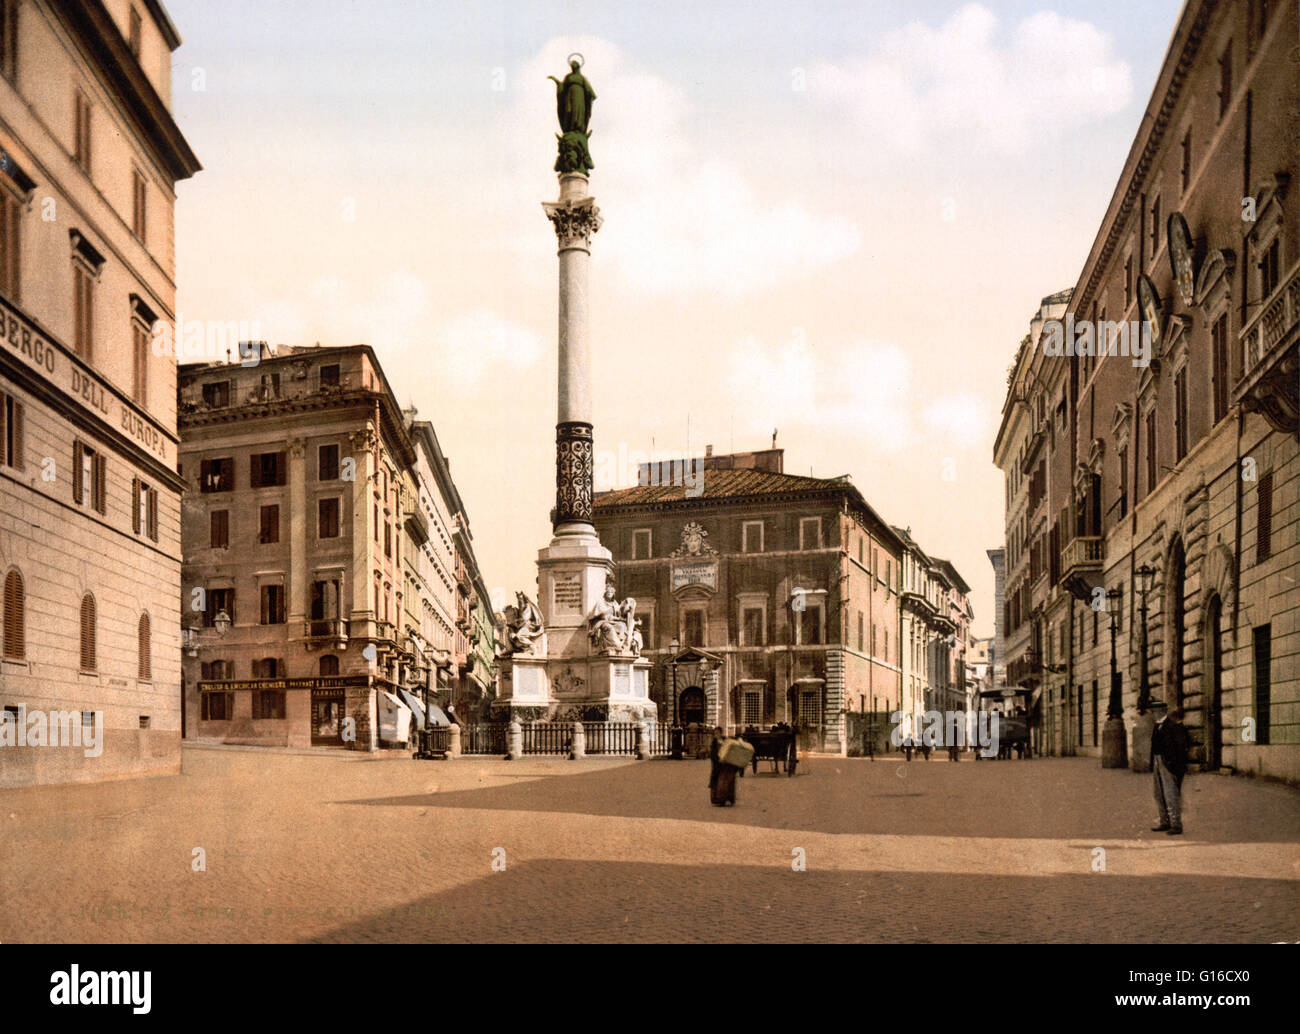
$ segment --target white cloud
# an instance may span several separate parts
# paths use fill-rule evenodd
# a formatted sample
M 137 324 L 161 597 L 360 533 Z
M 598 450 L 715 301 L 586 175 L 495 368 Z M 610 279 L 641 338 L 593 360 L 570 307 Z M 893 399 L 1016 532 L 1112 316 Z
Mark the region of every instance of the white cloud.
M 433 341 L 433 358 L 440 371 L 446 375 L 448 383 L 463 387 L 480 387 L 488 378 L 524 372 L 537 364 L 545 351 L 541 338 L 530 329 L 511 321 L 490 309 L 475 309 L 454 318 L 437 329 Z
M 862 137 L 909 154 L 921 150 L 935 137 L 954 135 L 967 138 L 998 152 L 1022 154 L 1040 140 L 1052 140 L 1122 109 L 1130 99 L 1130 68 L 1113 54 L 1111 38 L 1089 23 L 1044 10 L 1021 20 L 1004 40 L 996 39 L 997 17 L 980 4 L 967 4 L 936 29 L 917 21 L 886 35 L 873 53 L 857 60 L 816 66 L 810 78 L 810 94 L 823 102 L 846 105 Z

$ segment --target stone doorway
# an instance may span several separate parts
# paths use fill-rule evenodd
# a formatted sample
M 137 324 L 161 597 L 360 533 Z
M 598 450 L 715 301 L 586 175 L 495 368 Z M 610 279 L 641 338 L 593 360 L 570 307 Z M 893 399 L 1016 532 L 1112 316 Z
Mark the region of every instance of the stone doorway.
M 706 719 L 706 697 L 702 688 L 698 686 L 689 686 L 681 692 L 679 702 L 679 721 L 684 728 L 694 724 L 704 725 Z

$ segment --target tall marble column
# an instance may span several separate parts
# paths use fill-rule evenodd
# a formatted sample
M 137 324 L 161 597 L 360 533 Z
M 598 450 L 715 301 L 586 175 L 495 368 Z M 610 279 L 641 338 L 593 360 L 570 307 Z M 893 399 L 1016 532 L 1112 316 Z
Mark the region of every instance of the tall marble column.
M 588 343 L 588 273 L 591 239 L 601 226 L 602 218 L 593 198 L 587 194 L 588 177 L 577 172 L 560 175 L 560 200 L 543 206 L 557 233 L 559 264 L 558 345 L 558 388 L 555 535 L 593 535 L 592 519 L 593 471 L 593 442 Z

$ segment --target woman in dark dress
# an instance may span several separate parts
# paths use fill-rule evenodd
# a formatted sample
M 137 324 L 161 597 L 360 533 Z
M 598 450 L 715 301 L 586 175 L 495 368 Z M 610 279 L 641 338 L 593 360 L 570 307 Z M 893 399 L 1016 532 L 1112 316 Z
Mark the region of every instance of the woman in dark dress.
M 721 745 L 724 739 L 722 727 L 715 727 L 710 749 L 711 771 L 709 785 L 711 792 L 711 802 L 716 806 L 723 806 L 728 803 L 735 804 L 735 787 L 737 768 L 721 761 L 719 755 Z

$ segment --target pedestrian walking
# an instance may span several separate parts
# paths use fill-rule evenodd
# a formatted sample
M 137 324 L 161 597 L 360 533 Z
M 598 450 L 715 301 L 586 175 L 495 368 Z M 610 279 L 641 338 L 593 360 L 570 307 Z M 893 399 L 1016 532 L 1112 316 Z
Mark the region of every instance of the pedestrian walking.
M 914 749 L 914 743 L 910 733 L 908 733 L 905 738 L 902 744 L 906 759 L 909 763 L 912 759 L 912 753 Z
M 1183 710 L 1175 706 L 1155 725 L 1152 736 L 1151 754 L 1153 761 L 1154 795 L 1158 810 L 1159 823 L 1151 828 L 1153 832 L 1164 832 L 1168 835 L 1181 835 L 1183 831 L 1181 809 L 1181 785 L 1187 770 L 1190 752 L 1190 736 L 1183 722 Z
M 736 747 L 742 748 L 746 746 L 738 741 L 725 739 L 721 727 L 715 727 L 710 749 L 711 773 L 709 784 L 712 804 L 716 806 L 724 806 L 729 803 L 734 806 L 736 802 L 736 778 L 742 767 L 732 763 L 736 756 Z

